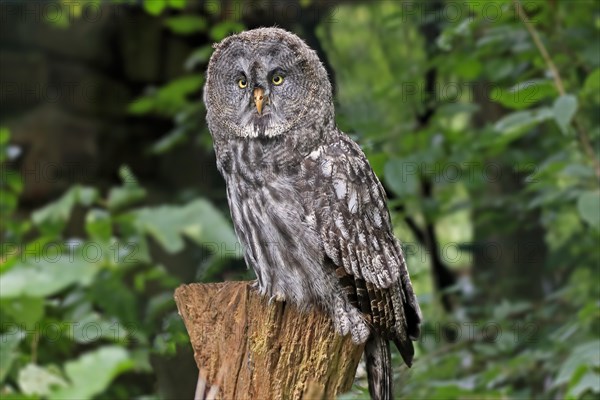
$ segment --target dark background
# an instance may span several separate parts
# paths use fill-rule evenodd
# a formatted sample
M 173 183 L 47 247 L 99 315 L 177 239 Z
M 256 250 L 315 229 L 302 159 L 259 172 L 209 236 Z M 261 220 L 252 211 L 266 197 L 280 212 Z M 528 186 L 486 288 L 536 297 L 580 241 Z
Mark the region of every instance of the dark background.
M 295 32 L 320 54 L 334 84 L 338 125 L 361 145 L 386 189 L 397 236 L 402 240 L 426 322 L 413 369 L 408 370 L 394 353 L 398 398 L 593 398 L 600 393 L 600 250 L 600 118 L 600 8 L 595 1 L 438 1 L 416 2 L 394 1 L 193 1 L 189 0 L 81 1 L 0 1 L 0 200 L 2 245 L 0 255 L 0 393 L 3 398 L 192 398 L 198 375 L 186 334 L 171 295 L 178 284 L 254 278 L 244 264 L 230 224 L 223 182 L 216 170 L 201 97 L 205 69 L 214 42 L 241 30 L 275 25 Z M 359 368 L 355 388 L 342 399 L 367 397 L 364 371 Z

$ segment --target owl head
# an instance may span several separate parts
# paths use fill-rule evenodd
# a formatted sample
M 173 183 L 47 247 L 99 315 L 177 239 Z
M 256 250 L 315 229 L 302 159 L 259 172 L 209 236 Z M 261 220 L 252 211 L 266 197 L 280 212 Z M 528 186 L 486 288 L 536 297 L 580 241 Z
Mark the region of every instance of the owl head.
M 331 87 L 326 71 L 314 51 L 307 46 L 298 36 L 279 28 L 260 28 L 227 37 L 215 46 L 215 50 L 209 62 L 204 93 L 204 100 L 207 110 L 207 120 L 211 133 L 215 139 L 235 137 L 252 138 L 271 138 L 296 131 L 299 126 L 313 125 L 325 116 L 333 114 Z

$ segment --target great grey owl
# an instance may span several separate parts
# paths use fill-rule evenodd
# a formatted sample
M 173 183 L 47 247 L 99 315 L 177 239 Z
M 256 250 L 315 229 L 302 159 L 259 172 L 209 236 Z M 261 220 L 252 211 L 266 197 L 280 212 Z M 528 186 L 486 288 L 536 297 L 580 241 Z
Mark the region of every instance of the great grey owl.
M 292 302 L 302 309 L 316 305 L 329 314 L 338 333 L 342 335 L 350 334 L 355 343 L 366 343 L 365 349 L 370 392 L 374 399 L 392 399 L 392 377 L 389 340 L 393 340 L 409 367 L 414 353 L 412 341 L 419 337 L 421 314 L 410 280 L 401 248 L 393 233 L 384 190 L 359 146 L 335 126 L 331 86 L 327 74 L 316 53 L 294 34 L 278 28 L 259 28 L 228 37 L 216 45 L 208 66 L 204 95 L 208 125 L 213 139 L 218 169 L 225 179 L 229 205 L 236 233 L 243 246 L 246 263 L 255 270 L 259 292 L 271 298 Z

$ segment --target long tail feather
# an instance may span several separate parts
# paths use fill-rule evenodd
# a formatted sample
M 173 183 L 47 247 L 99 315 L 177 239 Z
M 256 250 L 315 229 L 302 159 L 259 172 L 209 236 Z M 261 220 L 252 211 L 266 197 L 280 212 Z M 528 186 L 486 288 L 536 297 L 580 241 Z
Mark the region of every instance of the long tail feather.
M 376 334 L 372 334 L 368 340 L 365 347 L 366 364 L 368 377 L 369 390 L 372 400 L 393 400 L 393 376 L 390 352 L 390 346 L 387 340 Z

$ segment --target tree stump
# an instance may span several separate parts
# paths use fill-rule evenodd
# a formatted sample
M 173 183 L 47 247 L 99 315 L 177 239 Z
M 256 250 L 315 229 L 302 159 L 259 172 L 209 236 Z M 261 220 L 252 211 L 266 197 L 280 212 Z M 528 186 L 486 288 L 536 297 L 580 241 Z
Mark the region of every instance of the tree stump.
M 250 287 L 251 282 L 224 282 L 226 283 L 181 285 L 175 292 L 175 300 L 190 337 L 196 363 L 205 376 L 208 385 L 219 385 L 218 397 L 225 399 L 316 399 L 329 399 L 350 389 L 364 346 L 353 345 L 349 336 L 343 337 L 336 334 L 328 317 L 318 310 L 302 312 L 290 304 L 276 301 L 270 302 Z

